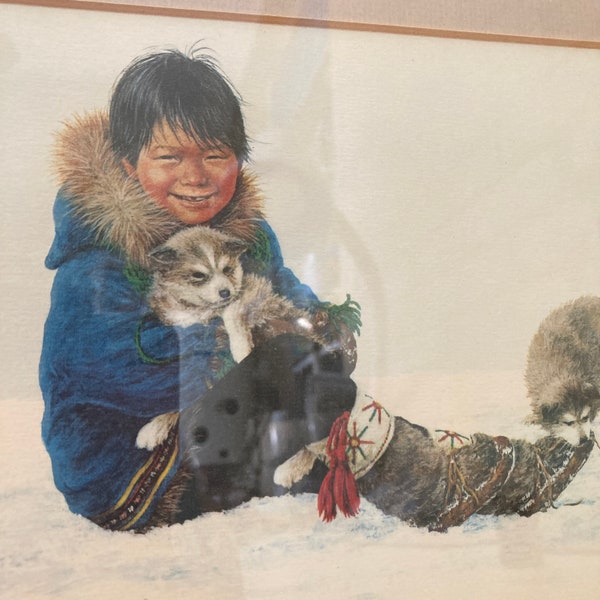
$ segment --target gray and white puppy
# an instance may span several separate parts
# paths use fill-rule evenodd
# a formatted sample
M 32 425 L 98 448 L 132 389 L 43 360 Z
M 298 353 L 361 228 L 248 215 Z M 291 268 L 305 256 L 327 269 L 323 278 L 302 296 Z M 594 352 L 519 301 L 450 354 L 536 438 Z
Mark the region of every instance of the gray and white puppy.
M 530 344 L 525 377 L 532 410 L 528 422 L 539 425 L 551 434 L 561 437 L 575 445 L 590 437 L 592 423 L 600 407 L 600 297 L 584 296 L 563 305 L 551 312 L 542 322 Z
M 179 231 L 149 254 L 153 272 L 153 282 L 148 298 L 149 306 L 164 324 L 186 327 L 196 323 L 206 324 L 219 317 L 223 322 L 222 329 L 229 339 L 229 347 L 235 361 L 239 363 L 252 351 L 255 336 L 269 338 L 282 331 L 298 333 L 321 342 L 312 325 L 308 312 L 298 308 L 289 300 L 275 293 L 270 282 L 263 277 L 244 273 L 239 257 L 247 248 L 247 244 L 220 231 L 204 226 L 196 226 Z M 177 413 L 168 413 L 157 417 L 140 430 L 136 441 L 137 447 L 151 449 L 163 441 L 177 417 Z
M 275 321 L 288 323 L 293 330 L 308 336 L 315 336 L 308 312 L 294 306 L 291 301 L 275 293 L 270 282 L 264 277 L 244 273 L 239 256 L 248 248 L 245 243 L 217 230 L 204 226 L 196 226 L 179 232 L 149 254 L 154 268 L 153 284 L 148 297 L 150 306 L 164 324 L 189 326 L 195 323 L 206 324 L 218 317 L 222 319 L 234 360 L 239 363 L 253 348 L 253 334 Z

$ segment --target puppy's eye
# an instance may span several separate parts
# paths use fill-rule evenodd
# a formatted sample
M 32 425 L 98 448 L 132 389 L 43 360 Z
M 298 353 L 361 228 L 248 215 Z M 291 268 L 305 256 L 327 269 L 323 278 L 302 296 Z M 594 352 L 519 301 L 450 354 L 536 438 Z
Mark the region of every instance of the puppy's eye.
M 581 420 L 584 424 L 585 423 L 589 421 L 589 416 L 585 416 L 584 417 L 583 416 Z
M 575 423 L 575 421 L 574 420 L 570 420 L 568 421 L 563 421 L 563 424 L 570 427 L 571 425 L 572 427 Z
M 223 274 L 228 275 L 230 275 L 234 272 L 234 268 L 231 266 L 227 266 L 223 268 Z
M 207 277 L 206 273 L 201 272 L 197 271 L 191 273 L 191 276 L 194 282 L 198 282 L 198 283 L 206 281 Z

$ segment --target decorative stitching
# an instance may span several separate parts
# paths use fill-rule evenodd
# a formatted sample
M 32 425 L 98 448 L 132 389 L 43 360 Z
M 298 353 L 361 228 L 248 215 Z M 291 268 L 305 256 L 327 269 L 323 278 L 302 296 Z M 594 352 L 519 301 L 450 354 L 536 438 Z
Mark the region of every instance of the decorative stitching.
M 173 467 L 178 453 L 178 424 L 176 423 L 171 429 L 166 440 L 154 450 L 150 457 L 134 476 L 124 493 L 114 507 L 103 513 L 89 519 L 103 528 L 115 531 L 125 531 L 133 527 L 146 513 L 161 484 Z

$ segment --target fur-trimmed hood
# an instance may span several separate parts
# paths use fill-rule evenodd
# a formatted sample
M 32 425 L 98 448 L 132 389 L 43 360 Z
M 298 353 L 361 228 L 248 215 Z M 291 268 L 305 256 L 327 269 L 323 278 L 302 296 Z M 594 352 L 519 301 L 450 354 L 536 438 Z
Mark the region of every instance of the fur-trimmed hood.
M 54 156 L 54 169 L 64 193 L 68 197 L 69 211 L 90 232 L 95 244 L 116 249 L 124 253 L 127 258 L 143 267 L 147 266 L 147 254 L 154 247 L 164 242 L 170 235 L 186 226 L 147 196 L 137 180 L 129 177 L 113 153 L 110 142 L 107 116 L 100 111 L 73 118 L 58 136 Z M 230 203 L 207 224 L 249 242 L 253 241 L 259 220 L 263 219 L 262 198 L 254 182 L 254 177 L 243 169 L 239 176 L 235 194 Z

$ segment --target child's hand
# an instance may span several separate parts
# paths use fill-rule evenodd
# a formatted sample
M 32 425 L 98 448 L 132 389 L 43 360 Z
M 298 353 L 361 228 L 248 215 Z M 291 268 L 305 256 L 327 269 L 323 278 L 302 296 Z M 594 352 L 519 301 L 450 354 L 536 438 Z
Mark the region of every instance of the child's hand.
M 344 364 L 344 371 L 349 374 L 353 371 L 356 365 L 357 357 L 356 340 L 354 334 L 360 335 L 360 330 L 362 323 L 360 316 L 361 306 L 348 295 L 345 302 L 338 305 L 327 302 L 320 303 L 312 312 L 312 323 L 317 333 L 327 341 L 327 346 L 334 350 L 339 349 L 342 353 Z
M 324 308 L 319 308 L 314 312 L 311 320 L 316 331 L 326 342 L 327 347 L 333 351 L 340 351 L 343 358 L 344 368 L 344 372 L 348 374 L 352 373 L 356 365 L 357 359 L 357 344 L 353 333 L 349 327 L 343 322 L 338 320 L 337 322 L 331 319 L 329 313 Z
M 351 299 L 351 296 L 347 293 L 345 302 L 337 305 L 330 302 L 322 302 L 318 304 L 312 309 L 313 319 L 313 325 L 319 329 L 329 328 L 340 329 L 343 325 L 351 332 L 360 335 L 360 330 L 362 326 L 361 315 L 361 307 L 359 303 Z

